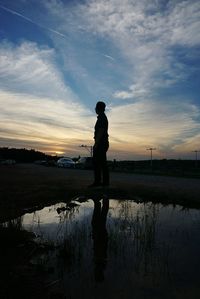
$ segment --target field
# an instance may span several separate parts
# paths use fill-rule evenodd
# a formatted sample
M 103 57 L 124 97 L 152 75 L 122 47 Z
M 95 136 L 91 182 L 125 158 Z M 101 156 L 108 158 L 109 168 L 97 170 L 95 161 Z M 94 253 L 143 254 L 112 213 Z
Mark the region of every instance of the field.
M 0 224 L 0 236 L 1 240 L 0 257 L 0 274 L 2 278 L 0 290 L 0 298 L 13 298 L 19 296 L 23 298 L 45 298 L 50 299 L 54 298 L 61 299 L 68 298 L 61 293 L 59 281 L 51 277 L 57 267 L 42 261 L 42 256 L 47 258 L 51 253 L 54 257 L 57 248 L 53 243 L 43 244 L 35 242 L 35 234 L 22 229 L 23 215 L 32 213 L 40 212 L 42 208 L 56 203 L 67 202 L 78 197 L 82 197 L 95 200 L 107 197 L 111 199 L 124 199 L 121 201 L 122 213 L 119 219 L 120 230 L 118 226 L 113 236 L 111 229 L 109 243 L 112 248 L 112 240 L 118 240 L 115 246 L 115 250 L 127 241 L 126 233 L 119 234 L 126 221 L 136 233 L 135 226 L 141 229 L 142 236 L 136 239 L 142 247 L 142 252 L 149 254 L 148 247 L 144 250 L 144 241 L 144 236 L 148 237 L 147 240 L 155 240 L 150 235 L 158 230 L 151 227 L 155 221 L 155 211 L 159 205 L 150 204 L 159 202 L 163 203 L 161 210 L 168 210 L 168 204 L 174 204 L 169 207 L 173 212 L 170 216 L 183 209 L 178 206 L 174 207 L 179 204 L 189 212 L 183 215 L 191 217 L 192 213 L 191 208 L 200 208 L 200 188 L 199 179 L 125 173 L 111 172 L 111 184 L 109 188 L 91 189 L 87 187 L 93 181 L 93 172 L 89 170 L 67 169 L 30 164 L 17 164 L 15 165 L 1 165 L 0 172 Z M 86 244 L 92 250 L 91 238 L 85 243 L 83 236 L 88 237 L 91 230 L 91 223 L 83 233 L 79 234 L 84 227 L 82 225 L 70 242 L 66 241 L 65 251 L 61 250 L 63 259 L 61 265 L 65 263 L 66 269 L 69 269 L 74 256 L 74 249 L 82 240 L 83 244 L 82 255 Z M 152 208 L 154 212 L 142 216 L 141 221 L 137 225 L 138 217 L 124 220 L 123 216 L 125 212 L 132 215 L 129 206 L 133 204 L 132 213 L 135 213 L 134 208 L 135 203 L 130 200 L 140 203 L 145 201 L 144 209 Z M 196 286 L 194 282 L 194 287 L 186 286 L 191 294 Z M 195 240 L 195 250 L 199 253 L 198 244 Z M 124 261 L 124 252 L 120 256 L 120 262 Z M 32 263 L 36 257 L 39 257 L 37 263 Z M 182 237 L 182 226 L 178 225 Z M 126 241 L 121 241 L 120 236 L 125 237 Z M 111 208 L 110 213 L 114 212 L 115 217 L 116 211 Z M 152 222 L 149 227 L 149 221 L 153 215 Z M 128 265 L 132 264 L 128 257 Z M 173 269 L 174 262 L 169 266 Z M 67 222 L 67 215 L 63 214 Z M 81 281 L 80 277 L 74 281 Z M 196 214 L 199 210 L 193 210 Z M 196 225 L 190 226 L 195 229 Z M 190 231 L 189 236 L 193 239 Z M 74 237 L 75 243 L 71 242 Z M 91 260 L 93 259 L 91 250 Z
M 88 185 L 92 183 L 93 179 L 93 170 L 63 169 L 55 167 L 47 167 L 39 165 L 29 164 L 17 164 L 15 165 L 0 165 L 0 190 L 1 198 L 0 202 L 1 206 L 0 220 L 2 221 L 19 215 L 25 211 L 48 204 L 63 201 L 68 201 L 77 196 L 84 196 L 91 198 L 105 194 L 110 198 L 133 199 L 137 201 L 149 201 L 178 204 L 188 207 L 200 207 L 200 183 L 199 179 L 151 175 L 133 174 L 114 172 L 110 172 L 111 182 L 110 187 L 106 189 L 87 189 Z

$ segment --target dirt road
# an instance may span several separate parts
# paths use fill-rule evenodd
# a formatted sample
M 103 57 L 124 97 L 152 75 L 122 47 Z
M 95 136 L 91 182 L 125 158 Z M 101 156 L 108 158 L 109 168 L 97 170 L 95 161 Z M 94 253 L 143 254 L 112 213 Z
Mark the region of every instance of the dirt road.
M 111 198 L 119 198 L 123 199 L 127 198 L 145 201 L 154 201 L 165 203 L 181 204 L 187 206 L 200 207 L 200 179 L 181 178 L 160 176 L 132 174 L 118 173 L 110 172 L 111 184 L 109 188 L 105 189 L 87 189 L 88 185 L 92 183 L 93 179 L 93 172 L 89 170 L 68 169 L 64 169 L 53 167 L 48 167 L 31 164 L 18 164 L 9 166 L 0 166 L 0 204 L 3 216 L 6 213 L 14 213 L 19 209 L 25 209 L 44 204 L 61 201 L 66 201 L 78 196 L 85 196 L 91 198 L 95 196 L 100 196 L 106 195 Z

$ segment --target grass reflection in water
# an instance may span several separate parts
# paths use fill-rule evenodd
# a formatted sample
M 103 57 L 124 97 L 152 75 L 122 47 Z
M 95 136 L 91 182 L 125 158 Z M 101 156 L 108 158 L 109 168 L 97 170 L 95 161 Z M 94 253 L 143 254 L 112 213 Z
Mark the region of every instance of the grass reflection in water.
M 185 298 L 199 296 L 200 261 L 199 257 L 200 241 L 199 231 L 200 227 L 200 210 L 182 210 L 180 206 L 175 207 L 149 203 L 137 203 L 126 200 L 117 200 L 104 198 L 84 201 L 77 199 L 69 204 L 61 203 L 30 214 L 26 214 L 19 220 L 14 220 L 23 228 L 36 234 L 40 243 L 52 245 L 32 256 L 31 263 L 46 272 L 45 281 L 47 298 L 54 292 L 58 292 L 67 298 L 133 298 Z

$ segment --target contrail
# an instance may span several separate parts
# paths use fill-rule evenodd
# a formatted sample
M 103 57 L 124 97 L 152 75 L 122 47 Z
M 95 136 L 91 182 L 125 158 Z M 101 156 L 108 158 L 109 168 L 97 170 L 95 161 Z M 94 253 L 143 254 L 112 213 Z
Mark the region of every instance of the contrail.
M 115 61 L 115 60 L 112 56 L 104 54 L 103 55 L 103 56 L 113 61 Z
M 17 16 L 22 18 L 31 23 L 39 27 L 49 31 L 58 35 L 64 38 L 67 38 L 66 35 L 63 34 L 57 31 L 52 29 L 39 24 L 35 22 L 31 19 L 21 14 L 16 11 L 10 9 L 0 4 L 0 8 L 1 8 L 6 11 L 14 15 L 18 15 Z

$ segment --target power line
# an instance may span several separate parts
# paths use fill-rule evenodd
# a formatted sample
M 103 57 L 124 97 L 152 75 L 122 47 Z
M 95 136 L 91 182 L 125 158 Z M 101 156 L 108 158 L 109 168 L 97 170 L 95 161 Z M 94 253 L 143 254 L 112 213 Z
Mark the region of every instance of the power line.
M 155 148 L 151 148 L 153 147 L 145 149 L 148 150 L 151 152 L 151 169 L 152 167 L 152 161 L 153 155 L 153 151 L 157 149 Z

